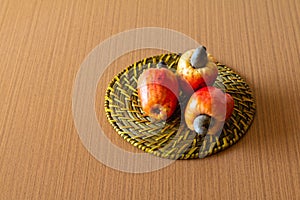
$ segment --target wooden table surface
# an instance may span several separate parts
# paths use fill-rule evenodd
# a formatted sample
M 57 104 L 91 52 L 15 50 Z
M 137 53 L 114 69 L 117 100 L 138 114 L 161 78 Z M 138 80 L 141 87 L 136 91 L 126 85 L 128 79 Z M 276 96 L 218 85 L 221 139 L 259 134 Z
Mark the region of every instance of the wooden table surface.
M 238 0 L 150 1 L 90 1 L 30 0 L 26 1 L 2 0 L 0 8 L 0 141 L 0 199 L 169 199 L 300 199 L 300 141 L 299 136 L 300 102 L 300 0 L 262 0 L 242 1 Z M 72 94 L 74 81 L 82 62 L 92 49 L 110 36 L 128 30 L 142 27 L 159 27 L 172 29 L 185 34 L 207 47 L 210 53 L 236 71 L 244 78 L 254 91 L 257 105 L 257 112 L 253 123 L 246 135 L 234 146 L 218 154 L 201 160 L 177 161 L 160 170 L 141 174 L 126 173 L 109 168 L 93 157 L 83 145 L 78 135 L 74 124 L 72 112 Z M 116 73 L 135 61 L 144 57 L 159 54 L 162 50 L 152 49 L 144 49 L 125 54 L 113 62 L 98 85 L 96 100 L 96 109 L 99 122 L 112 142 L 120 147 L 133 152 L 141 152 L 119 137 L 107 121 L 103 109 L 103 97 L 106 86 Z

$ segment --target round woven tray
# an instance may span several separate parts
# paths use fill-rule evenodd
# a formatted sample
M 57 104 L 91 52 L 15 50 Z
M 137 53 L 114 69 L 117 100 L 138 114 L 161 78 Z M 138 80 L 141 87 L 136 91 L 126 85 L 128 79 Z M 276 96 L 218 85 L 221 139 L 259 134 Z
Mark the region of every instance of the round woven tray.
M 216 153 L 227 148 L 235 143 L 245 134 L 251 123 L 254 117 L 255 111 L 255 102 L 251 91 L 249 87 L 241 77 L 228 67 L 219 63 L 210 54 L 210 56 L 218 66 L 219 74 L 214 86 L 219 88 L 230 94 L 233 98 L 235 102 L 234 110 L 232 115 L 225 123 L 221 134 L 217 136 L 212 136 L 208 135 L 202 138 L 197 137 L 195 132 L 191 131 L 186 127 L 181 110 L 179 106 L 171 118 L 164 122 L 156 122 L 145 116 L 141 108 L 137 93 L 137 81 L 140 74 L 147 68 L 156 67 L 156 63 L 163 61 L 167 63 L 170 69 L 176 70 L 177 63 L 180 57 L 178 54 L 164 54 L 146 58 L 131 65 L 118 74 L 110 83 L 106 91 L 105 100 L 105 110 L 108 120 L 120 136 L 131 144 L 148 153 L 165 158 L 174 159 L 185 159 L 202 158 Z M 180 100 L 182 106 L 188 99 L 180 92 Z

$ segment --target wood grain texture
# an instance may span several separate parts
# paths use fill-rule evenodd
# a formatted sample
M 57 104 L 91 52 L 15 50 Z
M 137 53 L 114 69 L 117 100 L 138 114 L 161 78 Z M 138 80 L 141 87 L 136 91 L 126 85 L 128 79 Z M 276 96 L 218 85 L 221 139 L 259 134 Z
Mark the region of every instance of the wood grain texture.
M 300 66 L 300 2 L 296 0 L 254 0 L 249 2 L 236 0 L 152 1 L 84 1 L 58 0 L 48 1 L 28 0 L 30 1 L 2 0 L 0 10 L 0 151 L 0 199 L 209 199 L 300 199 L 300 139 L 299 135 L 300 109 Z M 257 104 L 257 113 L 253 124 L 244 138 L 228 150 L 202 160 L 178 161 L 161 170 L 144 174 L 130 174 L 110 169 L 93 158 L 81 143 L 73 123 L 71 97 L 73 84 L 81 63 L 91 50 L 102 41 L 117 33 L 134 28 L 148 26 L 156 26 L 177 30 L 204 44 L 215 57 L 235 70 L 244 78 L 254 91 Z M 138 152 L 116 134 L 107 121 L 103 112 L 103 99 L 105 87 L 113 76 L 129 64 L 144 57 L 154 55 L 162 52 L 157 50 L 140 50 L 123 56 L 111 64 L 98 86 L 96 101 L 97 116 L 112 142 L 127 150 Z

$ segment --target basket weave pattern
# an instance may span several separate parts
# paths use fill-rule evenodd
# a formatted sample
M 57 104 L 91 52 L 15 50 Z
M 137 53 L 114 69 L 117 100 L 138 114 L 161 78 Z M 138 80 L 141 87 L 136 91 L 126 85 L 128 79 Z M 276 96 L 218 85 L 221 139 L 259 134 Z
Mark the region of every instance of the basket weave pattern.
M 212 57 L 218 66 L 219 74 L 214 86 L 219 88 L 230 94 L 236 102 L 232 116 L 225 123 L 222 131 L 218 134 L 214 136 L 208 135 L 202 138 L 197 137 L 195 132 L 189 130 L 185 125 L 183 115 L 184 105 L 187 99 L 183 94 L 180 94 L 180 104 L 171 118 L 164 122 L 157 122 L 152 120 L 144 114 L 141 108 L 137 93 L 137 81 L 139 76 L 144 70 L 152 67 L 156 67 L 156 63 L 162 61 L 166 62 L 171 70 L 176 70 L 177 63 L 180 57 L 178 54 L 165 54 L 146 58 L 131 65 L 114 77 L 107 89 L 105 97 L 105 109 L 108 120 L 120 136 L 131 144 L 148 153 L 165 158 L 174 159 L 187 159 L 200 158 L 214 154 L 229 147 L 238 141 L 246 132 L 254 118 L 255 110 L 255 102 L 251 91 L 249 87 L 241 77 L 228 67 L 219 63 Z

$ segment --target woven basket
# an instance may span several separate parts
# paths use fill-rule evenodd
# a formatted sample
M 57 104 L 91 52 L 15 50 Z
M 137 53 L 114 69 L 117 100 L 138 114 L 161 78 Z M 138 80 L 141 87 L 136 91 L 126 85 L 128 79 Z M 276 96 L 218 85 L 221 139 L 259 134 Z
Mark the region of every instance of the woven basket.
M 228 67 L 219 63 L 210 54 L 210 58 L 218 65 L 219 74 L 214 86 L 219 88 L 228 93 L 232 96 L 235 102 L 234 110 L 232 115 L 225 123 L 221 133 L 217 136 L 208 135 L 202 138 L 198 136 L 187 128 L 184 122 L 181 107 L 184 107 L 179 105 L 172 117 L 164 122 L 160 122 L 152 121 L 150 117 L 145 116 L 141 108 L 137 93 L 137 81 L 139 76 L 144 70 L 152 67 L 156 67 L 156 63 L 162 61 L 166 62 L 171 70 L 176 70 L 177 64 L 180 57 L 178 54 L 165 54 L 146 58 L 131 65 L 118 74 L 110 83 L 107 89 L 105 97 L 105 109 L 108 120 L 120 136 L 134 146 L 144 151 L 160 157 L 172 159 L 185 159 L 202 158 L 216 153 L 229 147 L 234 144 L 245 134 L 251 123 L 254 117 L 255 111 L 255 102 L 251 91 L 249 87 L 241 77 Z M 183 104 L 187 101 L 187 97 L 180 93 L 180 100 Z

